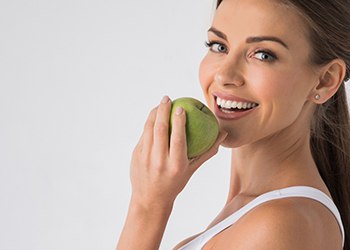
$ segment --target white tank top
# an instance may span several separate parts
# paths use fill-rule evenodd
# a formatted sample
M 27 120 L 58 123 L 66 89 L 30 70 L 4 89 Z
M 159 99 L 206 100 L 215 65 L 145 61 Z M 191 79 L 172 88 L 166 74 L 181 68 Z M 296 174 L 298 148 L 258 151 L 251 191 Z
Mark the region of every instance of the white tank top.
M 229 216 L 222 221 L 207 230 L 188 243 L 181 247 L 179 250 L 199 250 L 213 237 L 236 222 L 238 220 L 244 215 L 252 209 L 261 204 L 268 201 L 278 199 L 292 197 L 303 197 L 313 199 L 321 203 L 327 207 L 334 215 L 338 222 L 342 235 L 342 245 L 344 248 L 345 235 L 344 230 L 339 211 L 338 210 L 331 198 L 321 191 L 317 189 L 311 187 L 305 186 L 294 186 L 285 188 L 268 192 L 261 195 L 256 198 Z

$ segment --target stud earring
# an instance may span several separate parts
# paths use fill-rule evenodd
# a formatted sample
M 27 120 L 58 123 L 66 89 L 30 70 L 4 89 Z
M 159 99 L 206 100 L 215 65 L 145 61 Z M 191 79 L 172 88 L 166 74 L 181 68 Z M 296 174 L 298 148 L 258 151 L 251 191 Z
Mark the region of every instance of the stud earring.
M 320 100 L 320 95 L 318 94 L 316 94 L 314 98 L 317 100 Z

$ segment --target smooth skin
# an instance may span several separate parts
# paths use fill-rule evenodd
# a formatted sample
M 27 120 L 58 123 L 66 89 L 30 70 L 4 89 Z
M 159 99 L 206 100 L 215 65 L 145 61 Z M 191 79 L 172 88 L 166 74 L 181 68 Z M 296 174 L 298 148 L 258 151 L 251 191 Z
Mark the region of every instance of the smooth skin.
M 128 216 L 117 247 L 118 250 L 129 250 L 158 249 L 176 197 L 181 192 L 192 175 L 205 161 L 217 153 L 219 145 L 232 148 L 231 178 L 226 205 L 208 227 L 210 228 L 258 196 L 269 191 L 291 186 L 302 185 L 314 187 L 330 195 L 329 191 L 319 174 L 310 150 L 310 124 L 315 106 L 324 103 L 336 93 L 345 76 L 345 63 L 338 58 L 323 66 L 315 66 L 310 63 L 311 49 L 306 27 L 302 19 L 295 11 L 270 0 L 224 0 L 216 12 L 208 37 L 211 42 L 210 49 L 201 64 L 200 71 L 201 86 L 209 108 L 215 110 L 215 94 L 229 94 L 259 103 L 258 107 L 248 115 L 237 120 L 218 119 L 222 131 L 218 140 L 211 150 L 200 158 L 190 161 L 186 157 L 186 139 L 184 131 L 185 115 L 181 109 L 174 122 L 174 131 L 171 136 L 169 149 L 167 132 L 170 107 L 170 101 L 166 96 L 159 106 L 151 112 L 145 126 L 143 134 L 133 154 L 131 165 L 132 196 Z M 216 235 L 205 245 L 204 249 L 236 249 L 240 250 L 307 249 L 341 249 L 341 235 L 339 227 L 332 213 L 320 203 L 307 198 L 289 198 L 267 202 L 255 208 L 230 227 Z M 282 43 L 260 37 L 277 37 Z M 192 239 L 192 237 L 178 244 L 175 250 Z M 317 93 L 322 97 L 318 101 L 314 98 Z
M 175 200 L 177 196 L 183 189 L 194 172 L 206 161 L 217 153 L 219 146 L 227 134 L 226 132 L 221 132 L 215 144 L 209 151 L 197 158 L 189 160 L 187 157 L 187 152 L 185 126 L 186 118 L 184 110 L 180 107 L 176 110 L 176 114 L 173 121 L 173 127 L 169 146 L 168 131 L 171 102 L 169 97 L 165 96 L 158 107 L 152 110 L 145 124 L 143 133 L 139 142 L 134 150 L 131 165 L 131 170 L 132 196 L 126 221 L 117 246 L 117 250 L 151 250 L 158 249 Z

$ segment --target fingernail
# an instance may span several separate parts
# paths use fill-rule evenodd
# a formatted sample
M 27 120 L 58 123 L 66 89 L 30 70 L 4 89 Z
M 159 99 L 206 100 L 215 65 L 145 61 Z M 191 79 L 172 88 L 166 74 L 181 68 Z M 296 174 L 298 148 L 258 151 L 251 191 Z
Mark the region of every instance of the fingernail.
M 168 100 L 170 100 L 168 96 L 164 96 L 161 101 L 161 103 L 165 103 L 164 104 L 168 102 L 170 101 Z
M 177 107 L 175 113 L 177 115 L 179 115 L 183 113 L 183 108 L 181 107 Z

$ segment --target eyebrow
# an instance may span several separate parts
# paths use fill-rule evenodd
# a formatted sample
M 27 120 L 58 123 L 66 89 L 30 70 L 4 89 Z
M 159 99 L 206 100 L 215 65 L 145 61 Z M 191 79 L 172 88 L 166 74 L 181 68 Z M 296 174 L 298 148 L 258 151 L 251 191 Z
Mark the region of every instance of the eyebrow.
M 276 42 L 280 44 L 286 48 L 287 49 L 289 49 L 286 43 L 285 43 L 280 39 L 276 37 L 270 36 L 259 36 L 257 37 L 248 37 L 246 40 L 247 43 L 253 43 L 265 41 L 271 41 Z
M 287 49 L 289 49 L 286 43 L 284 42 L 280 39 L 276 37 L 270 36 L 257 36 L 253 37 L 249 37 L 246 39 L 246 43 L 255 43 L 265 41 L 269 41 L 276 42 L 280 44 Z M 227 41 L 228 40 L 226 35 L 224 33 L 213 27 L 210 27 L 208 31 L 208 32 L 212 32 L 219 37 Z
M 210 27 L 208 31 L 208 32 L 212 32 L 218 36 L 219 37 L 227 41 L 227 36 L 222 32 L 213 27 Z

